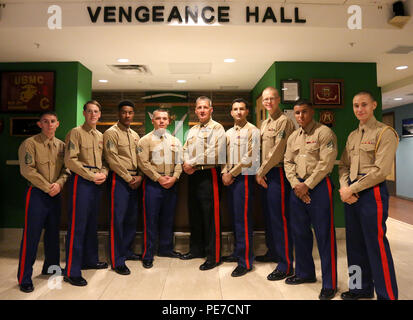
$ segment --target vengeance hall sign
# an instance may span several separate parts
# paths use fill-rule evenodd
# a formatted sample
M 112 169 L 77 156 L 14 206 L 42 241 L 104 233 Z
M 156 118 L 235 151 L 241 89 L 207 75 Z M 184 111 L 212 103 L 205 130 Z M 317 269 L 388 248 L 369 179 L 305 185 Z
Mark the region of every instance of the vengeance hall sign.
M 231 7 L 227 6 L 176 6 L 167 7 L 162 5 L 146 6 L 100 6 L 94 7 L 88 6 L 87 9 L 91 22 L 95 23 L 99 21 L 105 23 L 129 23 L 133 22 L 146 23 L 150 22 L 157 23 L 198 24 L 199 22 L 207 24 L 217 23 L 230 23 L 231 19 L 230 15 Z M 299 7 L 291 8 L 288 13 L 285 7 L 281 7 L 277 10 L 270 7 L 246 6 L 244 12 L 245 23 L 264 23 L 268 22 L 277 23 L 306 23 L 306 19 L 300 17 Z

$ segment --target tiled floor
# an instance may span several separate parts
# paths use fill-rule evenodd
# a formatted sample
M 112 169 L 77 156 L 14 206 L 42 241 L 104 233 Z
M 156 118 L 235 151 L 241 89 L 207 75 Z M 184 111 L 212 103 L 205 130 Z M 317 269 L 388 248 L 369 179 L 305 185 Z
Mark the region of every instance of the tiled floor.
M 197 268 L 203 263 L 203 259 L 197 259 L 186 261 L 167 258 L 156 258 L 152 269 L 144 269 L 140 261 L 128 261 L 127 264 L 131 270 L 131 276 L 121 276 L 109 269 L 103 270 L 91 270 L 83 271 L 83 276 L 88 282 L 87 287 L 74 287 L 63 281 L 61 277 L 50 280 L 49 277 L 40 275 L 42 264 L 42 249 L 39 248 L 38 259 L 34 266 L 33 282 L 36 290 L 28 294 L 22 293 L 17 286 L 18 247 L 20 242 L 21 230 L 3 229 L 0 233 L 0 300 L 14 299 L 18 300 L 25 299 L 51 300 L 84 299 L 92 300 L 99 299 L 121 300 L 132 299 L 167 300 L 242 300 L 246 299 L 251 300 L 276 300 L 280 299 L 307 300 L 317 299 L 321 286 L 320 264 L 317 248 L 313 251 L 317 272 L 317 283 L 294 286 L 285 285 L 284 281 L 273 282 L 266 280 L 266 276 L 276 267 L 276 263 L 255 263 L 253 271 L 240 278 L 234 278 L 230 275 L 237 263 L 225 263 L 214 269 L 207 271 L 201 271 Z M 413 300 L 413 276 L 411 271 L 413 264 L 413 225 L 390 218 L 387 223 L 388 229 L 388 235 L 394 259 L 399 289 L 399 300 Z M 348 281 L 345 242 L 342 230 L 337 230 L 338 244 L 338 284 L 339 292 L 346 291 Z M 258 235 L 255 240 L 256 254 L 262 254 L 265 249 L 263 245 L 263 235 Z M 177 249 L 182 252 L 186 252 L 188 248 L 187 241 L 183 238 L 177 240 Z M 101 261 L 105 256 L 105 249 L 101 247 Z M 60 282 L 61 288 L 55 288 Z M 340 300 L 339 294 L 334 298 Z M 61 266 L 65 266 L 63 260 Z

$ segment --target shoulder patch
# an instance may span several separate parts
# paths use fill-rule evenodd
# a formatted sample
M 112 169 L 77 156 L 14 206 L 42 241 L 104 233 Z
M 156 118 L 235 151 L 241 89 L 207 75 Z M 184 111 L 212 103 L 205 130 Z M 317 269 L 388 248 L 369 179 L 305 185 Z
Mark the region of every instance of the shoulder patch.
M 286 133 L 285 130 L 283 130 L 279 132 L 278 136 L 281 140 L 282 139 L 286 137 Z
M 68 145 L 68 150 L 75 150 L 75 145 L 74 144 L 70 139 Z
M 334 147 L 334 143 L 333 140 L 330 140 L 327 144 L 327 148 L 333 148 Z
M 112 149 L 115 145 L 113 141 L 112 140 L 108 140 L 106 144 L 107 149 Z
M 25 164 L 27 165 L 32 163 L 33 161 L 33 159 L 30 153 L 26 152 L 25 157 Z

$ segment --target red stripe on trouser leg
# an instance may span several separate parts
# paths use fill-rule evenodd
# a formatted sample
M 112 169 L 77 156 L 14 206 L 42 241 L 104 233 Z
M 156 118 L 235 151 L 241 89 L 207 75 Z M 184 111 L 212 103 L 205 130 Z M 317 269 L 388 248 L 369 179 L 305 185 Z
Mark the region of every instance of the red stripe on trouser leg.
M 114 196 L 116 181 L 116 175 L 114 171 L 113 174 L 112 180 L 111 195 L 111 253 L 112 267 L 115 268 L 116 266 L 115 257 L 114 236 L 115 238 L 114 231 Z
M 76 197 L 77 189 L 78 175 L 76 174 L 74 178 L 73 190 L 72 205 L 72 215 L 70 239 L 69 253 L 68 257 L 67 268 L 67 276 L 70 277 L 70 274 L 72 262 L 73 249 L 74 235 L 75 225 L 76 205 Z
M 220 228 L 219 207 L 219 197 L 218 184 L 217 173 L 215 168 L 214 168 L 210 171 L 212 172 L 213 188 L 214 210 L 215 232 L 215 245 L 216 263 L 218 263 L 220 259 Z
M 286 218 L 285 213 L 285 188 L 284 181 L 283 170 L 280 166 L 279 170 L 280 174 L 281 195 L 281 207 L 283 223 L 284 231 L 285 250 L 285 254 L 287 262 L 287 271 L 285 272 L 289 273 L 290 271 L 290 267 L 289 250 L 288 235 L 288 231 Z
M 244 187 L 245 191 L 244 213 L 244 223 L 245 241 L 246 247 L 245 245 L 246 250 L 245 254 L 246 264 L 247 269 L 250 269 L 249 254 L 249 243 L 248 234 L 249 236 L 248 229 L 248 186 L 248 177 L 249 176 L 245 175 L 245 183 Z
M 147 246 L 147 235 L 146 216 L 146 204 L 145 200 L 146 188 L 146 177 L 143 181 L 142 185 L 143 193 L 143 206 L 144 230 L 144 251 L 142 255 L 142 260 L 143 260 L 146 254 Z
M 384 236 L 384 231 L 382 227 L 383 213 L 383 205 L 380 192 L 380 187 L 375 185 L 374 190 L 374 194 L 377 206 L 377 219 L 378 235 L 378 239 L 380 251 L 384 277 L 386 289 L 390 300 L 395 300 L 394 294 L 392 289 L 389 269 L 388 262 L 383 240 Z
M 326 178 L 328 190 L 330 203 L 330 236 L 331 256 L 332 276 L 332 289 L 336 289 L 336 272 L 335 253 L 335 247 L 334 226 L 334 216 L 333 205 L 332 192 L 332 188 L 331 183 L 329 177 Z
M 32 189 L 31 185 L 28 190 L 26 195 L 25 214 L 25 222 L 23 238 L 22 252 L 20 260 L 20 268 L 19 283 L 20 285 L 23 277 L 25 264 L 26 257 L 27 243 L 27 237 L 28 217 L 28 211 L 30 200 L 31 193 Z

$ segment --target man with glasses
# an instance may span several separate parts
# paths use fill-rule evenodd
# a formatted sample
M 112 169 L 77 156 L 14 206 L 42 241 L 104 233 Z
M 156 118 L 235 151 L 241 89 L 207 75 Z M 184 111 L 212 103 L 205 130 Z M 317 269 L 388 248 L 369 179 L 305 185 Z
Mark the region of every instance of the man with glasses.
M 108 175 L 108 170 L 103 160 L 103 135 L 95 128 L 101 115 L 101 106 L 96 100 L 85 102 L 83 114 L 86 122 L 81 126 L 74 128 L 67 134 L 66 139 L 65 166 L 73 173 L 68 182 L 69 195 L 68 218 L 68 228 L 66 244 L 66 263 L 64 280 L 75 286 L 86 286 L 87 282 L 81 275 L 81 269 L 104 269 L 108 267 L 107 262 L 99 262 L 98 257 L 97 220 L 102 191 L 102 186 Z
M 277 261 L 279 262 L 276 268 L 272 273 L 268 275 L 267 279 L 272 281 L 277 280 L 281 280 L 293 274 L 293 245 L 289 222 L 289 210 L 288 201 L 291 188 L 288 181 L 285 176 L 283 165 L 284 155 L 286 148 L 287 139 L 294 130 L 294 124 L 279 108 L 280 98 L 278 90 L 272 87 L 267 87 L 262 94 L 262 100 L 264 108 L 268 111 L 269 117 L 262 123 L 261 128 L 262 163 L 257 173 L 256 178 L 257 183 L 263 187 L 263 205 L 265 221 L 266 239 L 266 244 L 269 251 L 263 256 L 257 257 L 257 261 Z

